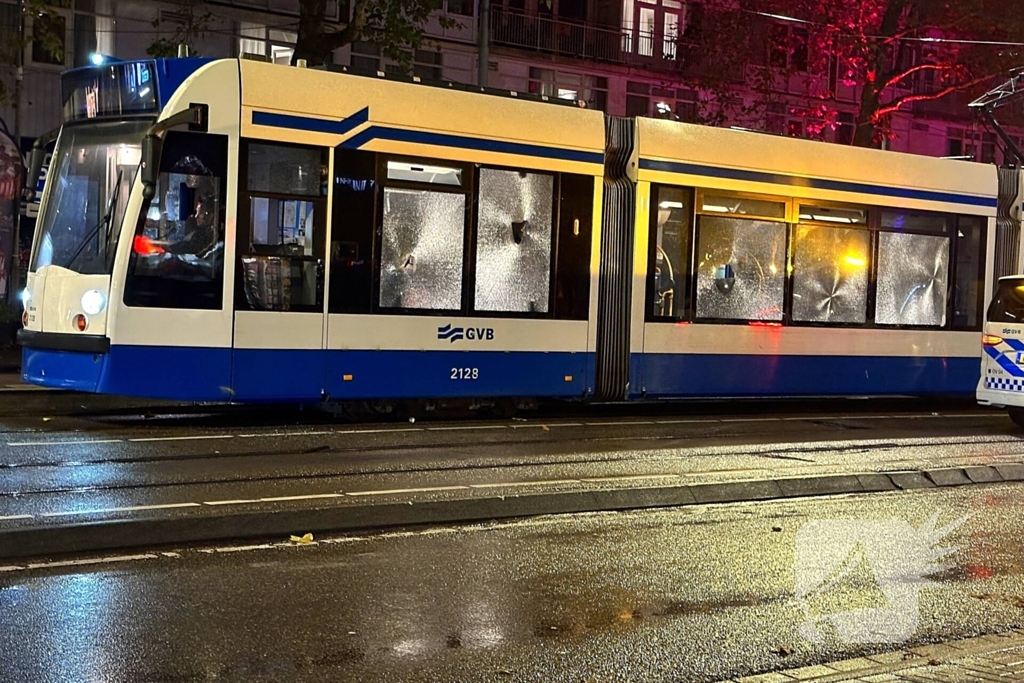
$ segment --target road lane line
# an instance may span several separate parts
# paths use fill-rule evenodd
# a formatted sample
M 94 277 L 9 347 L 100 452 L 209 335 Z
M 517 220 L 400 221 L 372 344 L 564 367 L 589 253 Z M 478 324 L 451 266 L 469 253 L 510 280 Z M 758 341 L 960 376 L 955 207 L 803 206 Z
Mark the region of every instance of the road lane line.
M 757 422 L 780 421 L 782 418 L 777 417 L 759 418 L 722 418 L 718 421 L 728 423 Z M 834 419 L 832 418 L 822 418 L 825 419 Z M 803 417 L 798 419 L 804 419 Z
M 120 507 L 101 509 L 72 511 L 52 512 L 40 513 L 40 517 L 74 516 L 106 513 L 115 512 L 127 512 L 151 510 L 183 508 L 188 507 L 200 507 L 201 503 L 191 502 L 177 503 Z
M 562 480 L 528 481 L 476 484 L 470 484 L 469 488 L 474 489 L 497 488 L 508 487 L 531 486 L 549 485 L 578 484 L 582 482 L 577 479 L 564 479 Z
M 647 480 L 652 479 L 680 478 L 679 474 L 651 474 L 649 475 L 628 475 L 588 478 L 582 479 L 581 482 L 594 483 L 616 481 Z
M 579 427 L 586 426 L 582 423 L 544 423 L 548 428 L 569 427 Z
M 330 429 L 326 431 L 289 432 L 259 433 L 255 433 L 237 434 L 235 438 L 285 437 L 298 436 L 310 436 L 331 435 L 339 432 Z
M 129 555 L 69 560 L 40 563 L 34 563 L 26 565 L 25 569 L 31 570 L 36 569 L 91 565 L 107 563 L 127 562 L 151 559 L 158 559 L 158 556 L 154 554 L 141 554 L 137 555 Z
M 11 442 L 6 445 L 10 447 L 52 446 L 80 445 L 95 444 L 118 443 L 124 442 L 124 439 L 97 439 L 93 440 L 54 441 L 16 442 Z
M 261 498 L 258 502 L 277 502 L 303 500 L 314 499 L 323 499 L 344 497 L 343 493 L 327 493 L 325 494 L 317 494 L 301 495 L 285 496 L 265 498 Z
M 16 515 L 0 516 L 0 521 L 7 521 L 23 519 L 32 519 L 35 517 L 30 514 L 19 514 L 21 515 Z
M 645 425 L 656 424 L 652 421 L 612 421 L 608 422 L 589 422 L 585 423 L 585 426 L 624 426 Z
M 229 500 L 204 501 L 202 505 L 213 506 L 256 503 L 261 502 L 257 499 L 233 499 Z
M 209 440 L 216 439 L 230 439 L 236 436 L 232 434 L 222 434 L 220 435 L 201 435 L 187 436 L 165 437 L 155 437 L 133 438 L 127 440 L 131 442 L 154 442 L 177 441 Z
M 466 426 L 442 427 L 427 427 L 426 431 L 467 431 L 474 430 L 497 429 L 506 429 L 506 425 L 468 425 Z
M 332 433 L 337 435 L 356 434 L 396 433 L 421 432 L 426 430 L 423 428 L 409 427 L 411 428 L 390 428 L 368 429 L 340 430 Z
M 470 486 L 462 485 L 450 486 L 431 487 L 383 490 L 361 491 L 348 492 L 344 495 L 351 496 L 361 496 L 384 495 L 394 494 L 413 493 L 434 492 L 460 490 L 468 490 Z
M 709 423 L 717 423 L 721 421 L 715 417 L 710 419 L 685 419 L 663 420 L 656 421 L 655 423 L 663 425 L 666 424 L 686 424 Z

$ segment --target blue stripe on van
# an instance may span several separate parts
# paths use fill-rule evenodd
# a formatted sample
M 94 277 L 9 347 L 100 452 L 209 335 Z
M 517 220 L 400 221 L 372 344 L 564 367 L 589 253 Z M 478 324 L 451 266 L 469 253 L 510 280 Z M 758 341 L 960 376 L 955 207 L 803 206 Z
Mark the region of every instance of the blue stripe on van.
M 844 181 L 808 178 L 783 174 L 710 166 L 681 162 L 673 162 L 641 158 L 640 169 L 673 173 L 792 186 L 798 186 L 826 190 L 860 193 L 919 200 L 937 201 L 990 208 L 996 208 L 998 200 L 994 197 L 982 197 L 935 191 L 892 187 Z

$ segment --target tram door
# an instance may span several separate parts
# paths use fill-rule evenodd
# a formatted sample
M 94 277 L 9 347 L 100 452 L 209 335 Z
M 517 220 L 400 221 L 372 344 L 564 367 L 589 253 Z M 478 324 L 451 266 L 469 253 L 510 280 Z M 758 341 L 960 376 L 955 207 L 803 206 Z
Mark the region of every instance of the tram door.
M 232 378 L 232 392 L 236 400 L 319 400 L 324 388 L 323 336 L 325 327 L 324 302 L 328 151 L 324 148 L 244 139 L 241 144 L 235 280 L 235 309 Z

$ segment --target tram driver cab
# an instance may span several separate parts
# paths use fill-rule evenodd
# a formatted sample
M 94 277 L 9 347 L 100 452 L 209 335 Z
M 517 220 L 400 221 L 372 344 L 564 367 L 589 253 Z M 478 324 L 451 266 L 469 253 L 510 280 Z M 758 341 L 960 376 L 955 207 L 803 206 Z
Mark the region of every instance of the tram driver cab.
M 999 278 L 992 302 L 987 311 L 983 337 L 982 371 L 977 392 L 977 399 L 980 404 L 1006 408 L 1012 420 L 1019 426 L 1024 427 L 1024 274 Z

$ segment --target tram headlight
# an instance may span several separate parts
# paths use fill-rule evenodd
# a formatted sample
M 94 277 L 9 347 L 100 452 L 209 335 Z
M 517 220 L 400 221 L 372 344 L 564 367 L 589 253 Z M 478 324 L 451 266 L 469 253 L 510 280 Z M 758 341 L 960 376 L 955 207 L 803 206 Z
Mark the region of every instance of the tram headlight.
M 106 296 L 101 290 L 89 290 L 83 294 L 81 301 L 81 305 L 84 312 L 89 315 L 97 315 L 105 308 L 106 302 Z
M 20 296 L 23 306 L 27 307 L 31 300 L 31 291 L 27 288 L 21 291 Z

